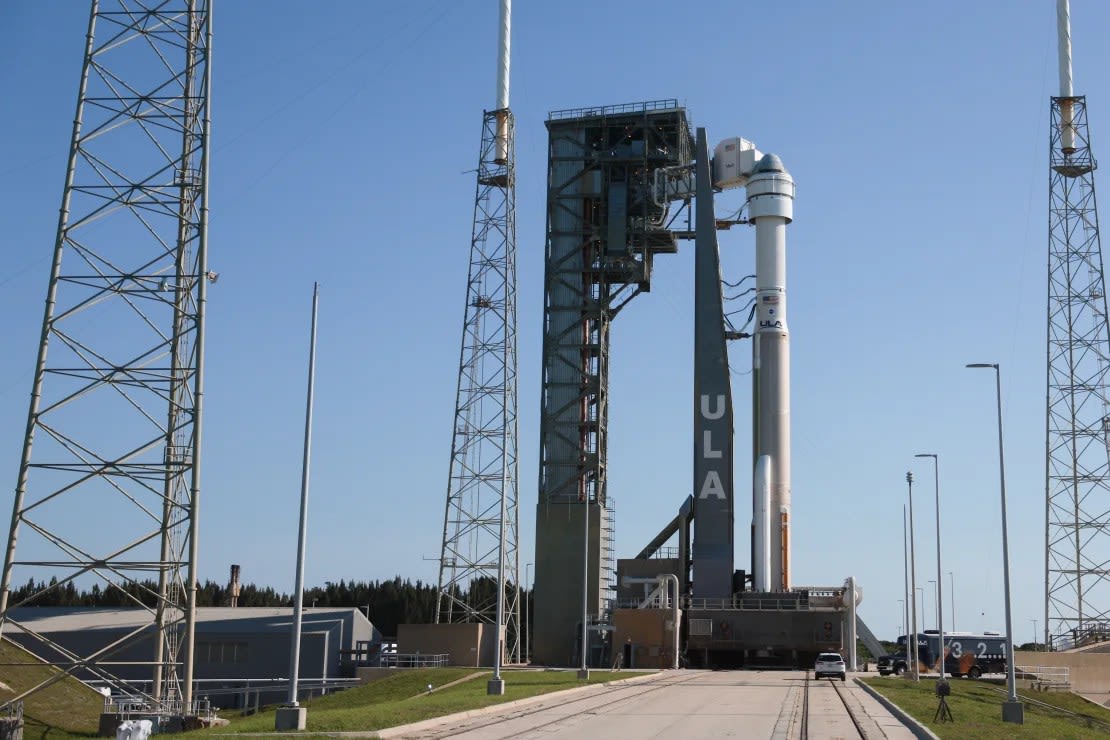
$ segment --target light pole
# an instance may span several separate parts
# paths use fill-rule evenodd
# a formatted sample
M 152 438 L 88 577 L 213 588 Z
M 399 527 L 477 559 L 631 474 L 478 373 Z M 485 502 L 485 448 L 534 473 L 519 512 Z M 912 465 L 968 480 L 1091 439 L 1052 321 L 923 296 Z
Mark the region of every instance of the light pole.
M 973 363 L 966 366 L 970 368 L 989 368 L 995 370 L 996 380 L 996 397 L 998 428 L 998 450 L 999 454 L 1002 531 L 1005 607 L 1007 638 L 1007 681 L 1008 697 L 1003 706 L 1002 718 L 1004 722 L 1023 723 L 1023 706 L 1017 698 L 1013 643 L 1014 636 L 1012 624 L 1009 557 L 1008 552 L 1008 530 L 1006 501 L 1003 432 L 1001 395 L 1000 368 L 997 363 Z
M 925 598 L 924 600 L 925 592 L 924 587 L 916 587 L 916 591 L 919 596 L 919 600 L 918 604 L 920 608 L 920 628 L 923 633 L 926 628 L 926 617 Z
M 917 641 L 918 627 L 917 623 L 916 580 L 914 529 L 912 489 L 913 477 L 912 472 L 906 472 L 906 480 L 908 485 L 909 537 L 910 545 L 911 625 L 912 634 L 907 641 L 907 650 L 911 649 L 910 642 L 912 642 L 913 664 L 912 679 L 918 681 L 920 672 L 919 655 Z
M 939 652 L 939 681 L 945 681 L 945 642 L 943 624 L 942 575 L 941 542 L 942 521 L 940 511 L 939 482 L 939 458 L 937 453 L 918 453 L 914 457 L 923 458 L 932 458 L 934 465 L 936 528 L 936 543 L 937 577 L 936 581 L 929 581 L 935 585 L 935 601 L 936 605 Z
M 530 583 L 530 569 L 534 563 L 526 563 L 526 580 L 525 578 L 526 591 L 524 607 L 524 617 L 525 623 L 524 627 L 525 637 L 525 664 L 530 663 L 530 632 L 528 612 L 528 604 L 532 597 L 532 589 Z
M 502 459 L 501 479 L 502 487 L 502 495 L 500 499 L 498 556 L 495 639 L 496 650 L 493 677 L 487 681 L 487 696 L 503 696 L 505 692 L 505 682 L 501 672 L 505 656 L 504 642 L 506 623 L 505 615 L 506 533 L 507 502 L 504 491 L 508 487 L 510 474 L 508 458 L 506 454 Z
M 951 620 L 951 632 L 956 630 L 955 610 L 954 587 L 954 576 L 952 570 L 947 573 L 950 577 L 950 598 Z
M 303 449 L 295 590 L 289 675 L 289 689 L 287 703 L 278 708 L 275 717 L 275 730 L 305 730 L 307 709 L 298 703 L 300 651 L 302 631 L 305 555 L 306 549 L 308 501 L 310 474 L 312 421 L 313 415 L 318 306 L 318 283 L 315 283 L 313 292 L 304 439 Z M 312 599 L 315 608 L 316 599 Z
M 930 578 L 927 582 L 933 586 L 934 604 L 934 610 L 937 605 L 937 598 L 936 581 Z M 934 622 L 937 620 L 934 614 Z M 925 625 L 927 631 L 927 619 Z
M 910 616 L 911 608 L 909 571 L 908 544 L 908 538 L 906 506 L 903 506 L 903 543 L 905 591 L 904 607 L 905 611 L 904 623 L 905 627 L 904 633 L 907 664 L 907 678 L 911 678 L 914 674 L 915 656 L 911 647 L 915 641 L 911 641 L 909 629 L 911 622 Z
M 921 629 L 927 632 L 929 631 L 929 616 L 931 613 L 928 601 L 924 601 L 925 610 L 921 612 Z M 926 581 L 932 588 L 932 608 L 937 609 L 937 581 L 930 579 Z M 931 615 L 935 625 L 937 620 L 937 615 Z
M 1037 652 L 1037 627 L 1038 619 L 1034 618 L 1030 620 L 1033 622 L 1034 630 L 1033 634 L 1034 638 L 1033 643 L 1033 650 Z

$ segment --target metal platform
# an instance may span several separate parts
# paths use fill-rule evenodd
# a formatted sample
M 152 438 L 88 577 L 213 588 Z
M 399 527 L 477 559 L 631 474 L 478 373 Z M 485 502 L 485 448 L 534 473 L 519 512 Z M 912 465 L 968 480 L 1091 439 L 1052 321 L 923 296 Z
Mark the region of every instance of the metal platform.
M 690 599 L 685 612 L 686 656 L 690 666 L 711 667 L 758 667 L 807 668 L 820 652 L 843 650 L 846 632 L 846 612 L 842 600 L 842 588 L 801 588 L 786 592 L 741 592 L 728 599 Z

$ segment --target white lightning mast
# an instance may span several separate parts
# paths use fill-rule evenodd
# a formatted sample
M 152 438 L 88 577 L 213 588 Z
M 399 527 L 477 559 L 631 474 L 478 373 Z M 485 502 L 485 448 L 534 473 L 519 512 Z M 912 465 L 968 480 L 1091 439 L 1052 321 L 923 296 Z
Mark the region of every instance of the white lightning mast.
M 477 181 L 449 477 L 441 557 L 436 623 L 481 622 L 498 625 L 494 680 L 490 680 L 489 693 L 505 692 L 499 669 L 505 656 L 519 663 L 521 643 L 518 532 L 517 399 L 514 124 L 509 104 L 511 1 L 501 0 L 496 110 L 485 111 Z
M 1097 165 L 1090 146 L 1085 97 L 1073 93 L 1069 0 L 1057 0 L 1060 96 L 1051 98 L 1048 297 L 1047 316 L 1045 643 L 1080 644 L 1104 638 L 1106 621 L 1110 620 L 1110 573 L 1104 565 L 1110 561 L 1110 514 L 1105 503 L 1110 493 L 1110 332 L 1107 325 L 1107 305 L 1093 173 Z

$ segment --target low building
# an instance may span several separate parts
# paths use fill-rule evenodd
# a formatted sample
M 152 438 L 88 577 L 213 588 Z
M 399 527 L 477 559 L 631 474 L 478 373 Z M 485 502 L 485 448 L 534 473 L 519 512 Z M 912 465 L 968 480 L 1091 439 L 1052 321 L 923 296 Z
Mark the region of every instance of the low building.
M 291 653 L 292 607 L 198 607 L 195 630 L 196 650 L 194 665 L 195 695 L 209 697 L 216 708 L 239 708 L 282 701 L 287 697 Z M 61 649 L 80 656 L 92 655 L 131 632 L 149 625 L 148 633 L 105 658 L 113 664 L 107 670 L 139 692 L 149 692 L 154 654 L 153 626 L 150 611 L 141 608 L 23 607 L 11 611 L 12 624 L 7 625 L 3 635 L 49 662 L 65 662 L 64 655 L 18 628 L 23 626 L 57 644 Z M 303 696 L 326 690 L 328 682 L 355 677 L 355 666 L 369 662 L 381 645 L 381 634 L 357 607 L 322 607 L 303 609 L 299 672 Z M 75 676 L 95 684 L 97 676 L 76 671 Z
M 498 643 L 498 630 L 491 624 L 475 622 L 471 623 L 406 624 L 398 624 L 397 649 L 398 657 L 412 665 L 491 666 L 496 662 Z M 434 663 L 424 662 L 421 657 L 435 659 Z M 500 631 L 503 643 L 505 631 L 503 626 Z

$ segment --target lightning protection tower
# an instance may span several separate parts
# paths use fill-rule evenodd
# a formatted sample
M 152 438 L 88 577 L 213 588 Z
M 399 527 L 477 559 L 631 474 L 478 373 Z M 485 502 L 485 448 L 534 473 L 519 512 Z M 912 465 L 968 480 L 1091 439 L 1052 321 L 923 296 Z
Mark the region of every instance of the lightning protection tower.
M 1106 390 L 1110 364 L 1106 293 L 1093 176 L 1096 165 L 1091 149 L 1084 96 L 1072 94 L 1069 6 L 1067 0 L 1057 1 L 1061 96 L 1051 98 L 1050 152 L 1047 380 L 1045 642 L 1061 639 L 1080 644 L 1096 633 L 1105 633 L 1110 605 L 1110 399 Z
M 481 622 L 504 625 L 507 641 L 502 653 L 520 661 L 518 514 L 515 172 L 514 167 L 514 121 L 509 105 L 510 0 L 500 0 L 498 108 L 484 112 L 475 201 L 448 486 L 441 555 L 436 623 Z M 498 583 L 504 590 L 504 599 L 498 599 Z
M 24 695 L 71 673 L 119 686 L 124 664 L 150 671 L 150 709 L 161 714 L 190 713 L 197 546 L 206 253 L 211 28 L 209 0 L 92 0 L 59 219 L 0 590 L 0 620 L 4 633 L 65 670 Z M 77 655 L 27 628 L 20 607 L 44 602 L 53 590 L 92 585 L 141 610 L 126 635 L 88 655 Z

